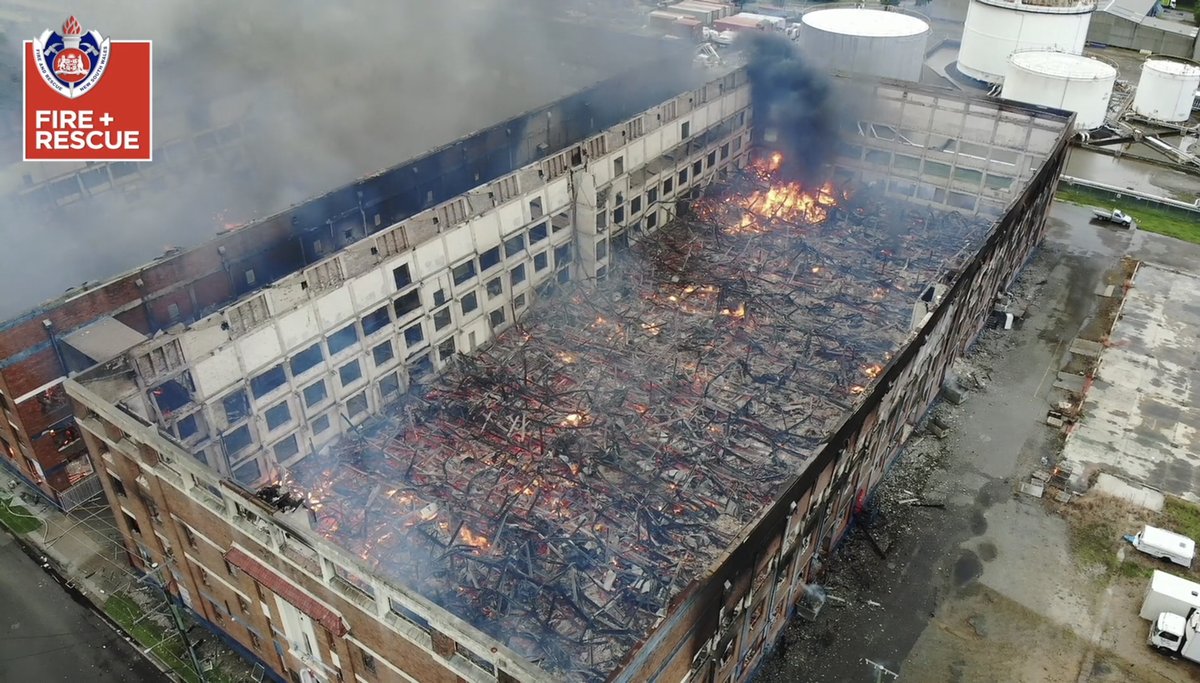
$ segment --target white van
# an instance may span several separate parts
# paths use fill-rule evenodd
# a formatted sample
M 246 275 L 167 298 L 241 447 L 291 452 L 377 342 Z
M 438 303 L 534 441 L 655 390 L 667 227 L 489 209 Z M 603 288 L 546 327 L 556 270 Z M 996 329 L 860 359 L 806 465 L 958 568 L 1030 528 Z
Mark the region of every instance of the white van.
M 1146 526 L 1134 537 L 1133 544 L 1136 549 L 1146 554 L 1190 568 L 1194 559 L 1195 549 L 1195 541 L 1179 534 L 1151 526 Z

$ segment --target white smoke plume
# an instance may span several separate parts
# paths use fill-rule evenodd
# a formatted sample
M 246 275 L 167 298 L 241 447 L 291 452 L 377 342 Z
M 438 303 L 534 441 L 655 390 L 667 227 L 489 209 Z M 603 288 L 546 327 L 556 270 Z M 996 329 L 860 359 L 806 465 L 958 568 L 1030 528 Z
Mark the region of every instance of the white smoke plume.
M 253 161 L 250 171 L 195 172 L 166 195 L 149 188 L 132 198 L 113 195 L 15 219 L 11 204 L 0 205 L 8 219 L 0 224 L 0 234 L 9 245 L 20 237 L 22 248 L 0 254 L 0 320 L 85 282 L 105 278 L 154 258 L 168 246 L 190 246 L 210 238 L 223 222 L 238 223 L 265 215 L 410 158 L 639 65 L 649 69 L 664 46 L 649 37 L 630 38 L 617 32 L 640 22 L 646 10 L 633 3 L 568 0 L 345 1 L 332 3 L 309 0 L 207 0 L 203 2 L 96 0 L 82 4 L 53 1 L 28 5 L 26 22 L 5 26 L 0 74 L 19 73 L 19 43 L 75 14 L 83 25 L 114 39 L 154 40 L 156 148 L 180 128 L 218 125 L 248 110 L 254 126 L 243 149 Z M 19 140 L 9 140 L 8 192 L 31 167 L 19 161 Z

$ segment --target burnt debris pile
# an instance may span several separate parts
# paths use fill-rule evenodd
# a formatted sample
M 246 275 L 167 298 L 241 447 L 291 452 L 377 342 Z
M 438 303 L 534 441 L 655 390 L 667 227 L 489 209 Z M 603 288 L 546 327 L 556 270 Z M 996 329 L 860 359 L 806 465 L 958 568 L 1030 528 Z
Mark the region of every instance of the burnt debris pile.
M 376 574 L 420 592 L 565 680 L 603 680 L 666 612 L 670 600 L 703 572 L 803 468 L 830 431 L 863 397 L 899 347 L 910 337 L 913 303 L 965 248 L 985 238 L 990 221 L 898 202 L 859 187 L 802 188 L 760 168 L 738 176 L 697 201 L 687 215 L 635 242 L 614 238 L 612 276 L 602 282 L 570 284 L 539 300 L 527 317 L 470 357 L 459 356 L 446 372 L 329 450 L 302 460 L 289 472 L 289 484 L 306 491 L 321 534 L 358 555 Z

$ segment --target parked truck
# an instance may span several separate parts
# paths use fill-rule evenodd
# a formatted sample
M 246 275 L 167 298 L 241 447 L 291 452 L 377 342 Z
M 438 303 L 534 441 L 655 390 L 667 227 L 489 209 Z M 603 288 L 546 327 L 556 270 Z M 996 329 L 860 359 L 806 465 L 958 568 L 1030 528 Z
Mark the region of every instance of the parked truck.
M 1154 570 L 1139 614 L 1141 618 L 1154 622 L 1163 614 L 1168 613 L 1183 616 L 1200 607 L 1200 584 L 1160 571 Z
M 1190 569 L 1193 562 L 1195 551 L 1195 541 L 1185 536 L 1170 531 L 1146 525 L 1137 535 L 1131 537 L 1131 542 L 1136 550 L 1152 556 Z
M 1111 211 L 1107 211 L 1099 209 L 1093 209 L 1094 219 L 1103 222 L 1110 222 L 1128 228 L 1133 226 L 1133 219 L 1128 215 L 1118 209 L 1114 209 Z
M 1181 657 L 1193 662 L 1200 663 L 1200 611 L 1193 609 L 1185 616 L 1168 612 L 1158 615 L 1151 627 L 1148 642 L 1151 646 L 1168 655 Z

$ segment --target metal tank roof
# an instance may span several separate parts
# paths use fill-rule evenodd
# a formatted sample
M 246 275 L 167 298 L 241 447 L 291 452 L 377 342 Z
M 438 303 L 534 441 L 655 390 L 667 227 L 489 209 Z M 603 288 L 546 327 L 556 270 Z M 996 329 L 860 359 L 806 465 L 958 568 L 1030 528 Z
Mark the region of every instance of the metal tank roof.
M 1023 12 L 1060 14 L 1091 13 L 1096 9 L 1096 0 L 971 0 L 984 4 Z M 1122 0 L 1112 0 L 1112 2 L 1119 2 Z
M 1081 80 L 1087 79 L 1096 80 L 1116 77 L 1117 72 L 1114 67 L 1106 63 L 1084 56 L 1055 51 L 1031 50 L 1032 51 L 1014 52 L 1009 58 L 1013 66 L 1042 75 Z
M 857 8 L 834 8 L 814 10 L 803 15 L 802 22 L 813 28 L 833 33 L 869 37 L 903 37 L 921 34 L 929 30 L 928 23 L 906 13 Z
M 1151 58 L 1144 61 L 1144 68 L 1168 75 L 1182 77 L 1186 78 L 1200 75 L 1200 65 L 1176 59 Z

